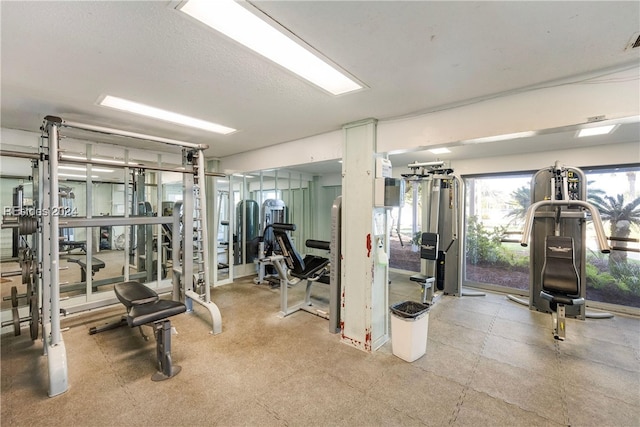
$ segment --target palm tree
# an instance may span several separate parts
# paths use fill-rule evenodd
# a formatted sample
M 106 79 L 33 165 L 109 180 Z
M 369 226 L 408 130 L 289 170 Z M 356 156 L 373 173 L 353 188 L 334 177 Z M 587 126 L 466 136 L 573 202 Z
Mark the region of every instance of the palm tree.
M 512 200 L 508 202 L 508 205 L 512 207 L 512 208 L 506 216 L 512 218 L 512 221 L 515 222 L 524 219 L 527 210 L 531 203 L 530 186 L 526 185 L 518 188 L 511 193 Z
M 630 235 L 632 226 L 640 226 L 640 197 L 636 198 L 629 203 L 625 205 L 623 194 L 618 194 L 616 197 L 596 194 L 589 194 L 589 200 L 599 211 L 603 221 L 610 221 L 610 237 L 617 237 L 626 238 Z M 614 251 L 610 254 L 609 261 L 610 268 L 618 263 L 626 263 L 627 255 L 627 251 Z M 624 246 L 627 243 L 621 242 L 620 246 Z

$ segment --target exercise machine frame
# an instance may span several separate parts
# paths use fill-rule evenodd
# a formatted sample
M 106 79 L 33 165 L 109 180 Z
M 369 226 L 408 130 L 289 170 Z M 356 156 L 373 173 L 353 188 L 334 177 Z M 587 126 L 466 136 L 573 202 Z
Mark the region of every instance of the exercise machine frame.
M 531 204 L 527 210 L 520 244 L 525 247 L 530 245 L 530 295 L 528 303 L 530 310 L 552 313 L 554 335 L 557 339 L 564 340 L 565 326 L 565 316 L 574 317 L 583 321 L 588 316 L 585 309 L 586 289 L 586 230 L 587 212 L 591 216 L 599 249 L 603 253 L 609 253 L 610 249 L 603 227 L 599 211 L 590 203 L 586 201 L 586 175 L 577 167 L 561 165 L 557 162 L 551 167 L 542 169 L 535 173 L 531 183 Z M 556 308 L 543 287 L 543 271 L 548 249 L 545 243 L 547 236 L 566 236 L 572 238 L 572 247 L 571 251 L 578 278 L 579 294 L 567 305 L 560 303 Z M 512 296 L 507 297 L 512 300 L 527 306 L 527 302 Z M 613 317 L 609 314 L 593 317 Z
M 60 316 L 65 313 L 60 304 L 60 291 L 61 287 L 59 271 L 65 267 L 60 267 L 59 228 L 92 227 L 107 225 L 123 225 L 173 224 L 175 235 L 179 234 L 180 218 L 170 217 L 114 217 L 91 218 L 69 217 L 61 221 L 58 215 L 52 214 L 59 210 L 59 194 L 58 165 L 60 157 L 59 143 L 61 128 L 69 128 L 162 143 L 183 148 L 183 158 L 188 158 L 190 168 L 183 173 L 185 187 L 184 200 L 191 204 L 194 196 L 201 197 L 205 192 L 194 188 L 194 179 L 203 186 L 205 175 L 224 176 L 216 173 L 204 173 L 204 150 L 209 146 L 199 144 L 63 120 L 59 117 L 45 116 L 42 128 L 42 141 L 36 158 L 32 154 L 2 151 L 1 155 L 34 159 L 34 182 L 37 183 L 37 212 L 50 214 L 36 216 L 38 236 L 35 246 L 37 257 L 37 287 L 40 292 L 38 306 L 43 334 L 44 352 L 47 356 L 49 379 L 48 396 L 53 397 L 68 391 L 68 368 L 65 345 L 61 334 Z M 209 298 L 209 273 L 207 247 L 206 221 L 199 221 L 199 239 L 203 248 L 201 266 L 194 272 L 193 265 L 193 246 L 183 244 L 184 250 L 182 279 L 177 285 L 174 278 L 173 298 L 179 300 L 181 289 L 189 310 L 193 300 L 205 306 L 211 314 L 214 334 L 222 331 L 220 311 Z M 182 220 L 184 241 L 193 242 L 193 218 L 186 214 Z M 110 299 L 91 303 L 84 309 L 94 308 L 116 302 Z M 65 160 L 66 163 L 101 164 L 99 160 Z M 134 167 L 156 170 L 176 171 L 172 169 L 152 166 L 137 165 Z M 181 263 L 176 257 L 179 251 L 176 247 L 172 252 L 174 257 L 174 268 Z M 195 280 L 203 289 L 203 296 L 194 292 Z M 206 217 L 205 207 L 201 205 L 201 219 Z M 87 287 L 90 287 L 91 277 L 87 276 Z M 125 280 L 128 280 L 128 271 L 124 271 Z M 124 165 L 125 175 L 130 167 Z M 193 210 L 189 204 L 187 213 Z
M 444 161 L 416 163 L 408 164 L 411 173 L 401 175 L 404 179 L 415 184 L 422 183 L 422 231 L 420 235 L 421 259 L 421 273 L 412 276 L 411 280 L 419 283 L 422 289 L 422 302 L 433 303 L 436 296 L 436 289 L 446 295 L 461 296 L 485 296 L 482 292 L 463 290 L 462 286 L 464 266 L 464 242 L 462 237 L 464 228 L 464 183 Z M 418 232 L 417 226 L 418 212 L 418 185 L 412 185 L 413 199 L 413 231 L 414 237 Z

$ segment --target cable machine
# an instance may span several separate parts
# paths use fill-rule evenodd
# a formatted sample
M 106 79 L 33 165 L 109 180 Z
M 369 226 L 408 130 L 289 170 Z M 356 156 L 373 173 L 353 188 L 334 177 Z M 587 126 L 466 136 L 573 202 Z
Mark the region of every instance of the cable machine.
M 68 312 L 60 306 L 60 270 L 67 268 L 60 266 L 60 246 L 58 237 L 61 228 L 121 226 L 173 225 L 173 235 L 181 238 L 174 238 L 173 243 L 182 241 L 182 252 L 179 247 L 172 248 L 173 266 L 173 300 L 184 298 L 188 311 L 192 311 L 192 301 L 205 306 L 211 314 L 214 335 L 222 331 L 221 316 L 218 308 L 210 299 L 207 231 L 206 224 L 206 206 L 204 202 L 204 175 L 224 176 L 216 173 L 204 173 L 204 150 L 209 146 L 114 129 L 66 121 L 58 117 L 46 116 L 41 128 L 42 136 L 38 154 L 1 151 L 1 155 L 33 159 L 34 204 L 35 215 L 3 218 L 2 228 L 17 228 L 20 235 L 35 235 L 33 250 L 35 254 L 34 266 L 27 274 L 34 283 L 34 291 L 30 298 L 30 317 L 15 319 L 18 310 L 14 310 L 14 322 L 30 321 L 32 326 L 32 338 L 37 339 L 38 324 L 42 324 L 42 340 L 47 357 L 49 385 L 48 393 L 50 397 L 66 392 L 69 386 L 65 345 L 61 334 L 60 315 Z M 157 142 L 181 147 L 183 161 L 184 211 L 191 214 L 180 217 L 179 205 L 172 216 L 130 216 L 126 211 L 124 217 L 60 217 L 60 188 L 58 173 L 60 131 L 62 127 Z M 76 311 L 112 304 L 114 299 L 88 303 L 86 307 L 76 307 Z M 177 172 L 173 169 L 137 164 L 135 168 Z M 90 165 L 102 163 L 98 160 L 65 160 L 65 162 Z M 87 260 L 92 258 L 91 233 L 87 233 Z M 125 258 L 124 281 L 129 280 L 128 258 Z M 91 290 L 92 279 L 89 273 L 86 279 L 86 289 Z M 125 176 L 128 176 L 129 167 L 125 165 Z
M 483 296 L 484 293 L 462 290 L 464 258 L 464 243 L 462 238 L 464 227 L 463 205 L 464 189 L 463 182 L 444 161 L 416 163 L 408 164 L 412 172 L 401 176 L 412 184 L 413 200 L 413 235 L 418 236 L 421 255 L 421 273 L 411 276 L 410 280 L 419 283 L 422 288 L 422 302 L 432 303 L 435 290 L 441 291 L 445 294 L 456 296 Z M 421 183 L 422 209 L 422 230 L 418 231 L 417 225 L 418 213 L 418 183 Z
M 526 213 L 521 245 L 526 246 L 530 244 L 530 297 L 528 303 L 530 309 L 554 313 L 554 328 L 558 334 L 556 338 L 563 339 L 564 328 L 563 319 L 565 315 L 583 320 L 589 316 L 585 313 L 586 281 L 586 223 L 590 214 L 596 235 L 598 246 L 602 253 L 610 253 L 610 248 L 607 242 L 599 212 L 594 206 L 587 201 L 586 176 L 578 167 L 560 165 L 557 161 L 554 166 L 540 170 L 534 174 L 531 185 L 531 204 Z M 568 304 L 557 304 L 546 295 L 544 270 L 550 254 L 555 251 L 573 254 L 573 262 L 577 275 L 578 292 L 572 295 Z M 567 237 L 572 244 L 572 248 L 551 245 L 546 243 L 549 236 L 556 237 Z M 510 295 L 510 299 L 526 305 L 527 301 L 521 301 Z M 599 317 L 612 317 L 609 313 Z M 560 321 L 555 317 L 560 314 Z

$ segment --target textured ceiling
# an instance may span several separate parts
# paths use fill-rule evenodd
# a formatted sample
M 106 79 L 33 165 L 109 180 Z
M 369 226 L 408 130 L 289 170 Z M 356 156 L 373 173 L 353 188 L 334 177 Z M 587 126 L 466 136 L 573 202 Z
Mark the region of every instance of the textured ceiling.
M 640 2 L 504 2 L 258 1 L 246 7 L 259 9 L 368 86 L 365 91 L 334 97 L 175 10 L 176 3 L 163 1 L 39 2 L 1 2 L 2 127 L 37 131 L 44 115 L 58 115 L 66 119 L 211 145 L 207 155 L 220 157 L 339 129 L 343 124 L 373 116 L 381 120 L 424 112 L 472 99 L 488 97 L 552 80 L 636 62 L 639 54 L 624 48 L 640 27 Z M 232 135 L 220 136 L 139 117 L 97 106 L 96 100 L 107 93 L 233 127 L 240 130 Z

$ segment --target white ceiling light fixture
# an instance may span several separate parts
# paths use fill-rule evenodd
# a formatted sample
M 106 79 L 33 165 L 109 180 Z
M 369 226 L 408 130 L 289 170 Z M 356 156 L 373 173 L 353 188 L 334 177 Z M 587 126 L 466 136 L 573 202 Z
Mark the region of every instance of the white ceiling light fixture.
M 604 135 L 612 133 L 619 125 L 617 124 L 611 124 L 613 125 L 608 125 L 596 127 L 582 129 L 577 132 L 577 137 L 584 137 L 591 136 Z
M 536 131 L 525 131 L 521 132 L 485 137 L 466 140 L 461 141 L 462 144 L 478 144 L 485 143 L 502 141 L 530 137 L 536 135 Z
M 86 175 L 72 174 L 62 173 L 58 173 L 58 176 L 66 177 L 79 178 L 86 179 Z M 96 175 L 92 175 L 91 178 L 98 178 L 98 176 Z
M 86 172 L 86 168 L 84 167 L 64 166 L 59 166 L 58 169 L 69 170 L 80 171 L 82 171 Z M 115 171 L 111 169 L 109 169 L 97 168 L 93 167 L 91 172 L 98 172 L 111 173 Z
M 440 148 L 436 148 L 427 150 L 434 154 L 444 154 L 452 152 L 447 148 L 444 147 Z
M 278 29 L 252 13 L 238 3 L 232 0 L 190 0 L 180 5 L 177 9 L 236 41 L 334 95 L 340 95 L 361 89 L 365 87 L 334 67 Z
M 121 160 L 110 159 L 100 158 L 93 157 L 92 161 L 103 163 L 107 163 L 120 165 L 131 166 L 136 166 L 140 165 L 139 163 L 128 161 L 130 162 L 126 162 Z M 72 155 L 64 154 L 60 154 L 61 159 L 74 160 L 84 161 L 90 163 L 92 162 L 88 160 L 87 161 L 86 157 Z M 95 171 L 95 168 L 92 169 Z
M 236 129 L 173 112 L 150 106 L 110 95 L 107 95 L 99 101 L 99 105 L 116 109 L 164 121 L 225 135 L 235 132 Z

